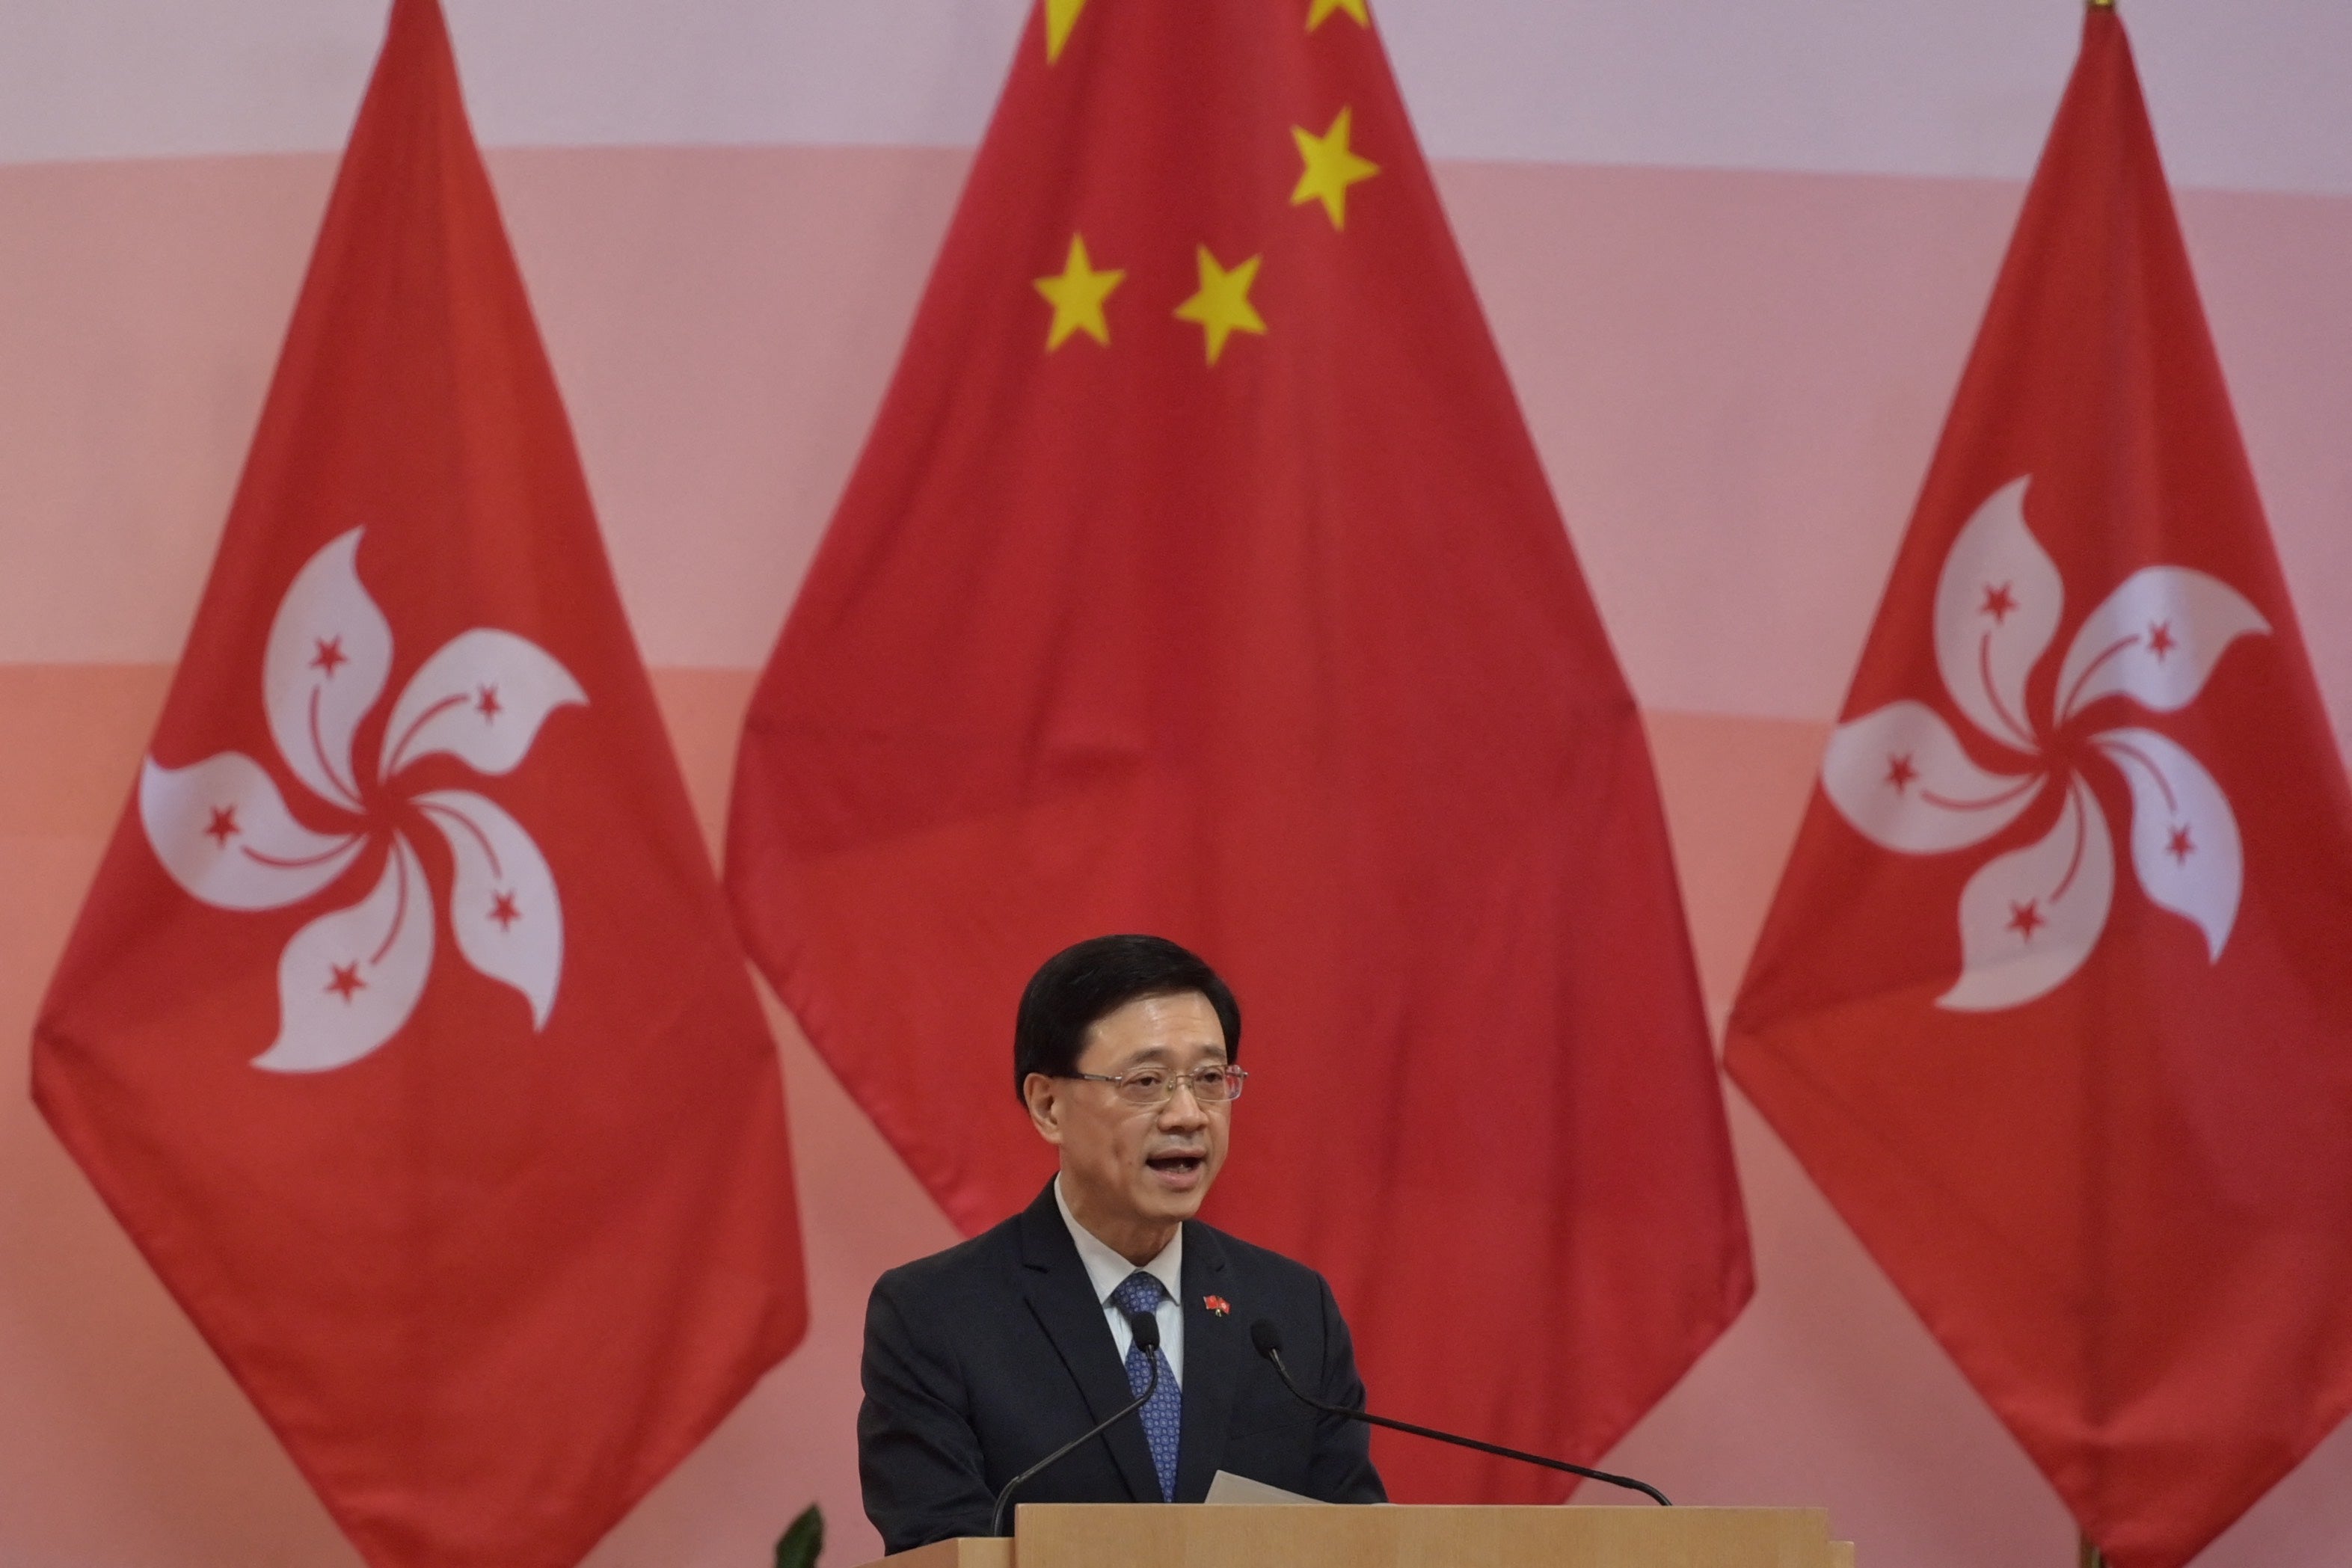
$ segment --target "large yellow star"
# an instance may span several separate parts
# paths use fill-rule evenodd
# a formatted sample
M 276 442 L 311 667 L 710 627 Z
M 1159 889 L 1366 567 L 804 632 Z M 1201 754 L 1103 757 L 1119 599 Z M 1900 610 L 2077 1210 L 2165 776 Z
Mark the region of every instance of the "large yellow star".
M 1336 12 L 1344 12 L 1362 26 L 1370 26 L 1365 0 L 1312 0 L 1307 24 L 1307 30 L 1314 31 L 1330 16 Z
M 1319 197 L 1335 229 L 1344 229 L 1346 193 L 1349 185 L 1370 178 L 1380 171 L 1378 165 L 1356 154 L 1350 147 L 1351 108 L 1343 108 L 1320 139 L 1302 127 L 1293 126 L 1293 135 L 1305 167 L 1290 199 L 1294 206 Z
M 1195 322 L 1204 329 L 1207 363 L 1216 363 L 1230 334 L 1237 330 L 1263 336 L 1266 327 L 1248 298 L 1263 256 L 1254 256 L 1229 270 L 1220 265 L 1205 245 L 1196 247 L 1200 289 L 1173 311 L 1178 319 Z
M 1088 0 L 1045 0 L 1046 39 L 1049 65 L 1056 62 L 1076 21 Z M 1353 0 L 1360 6 L 1363 0 Z
M 1074 232 L 1062 274 L 1034 279 L 1035 288 L 1055 308 L 1046 345 L 1047 353 L 1058 349 L 1075 331 L 1083 331 L 1100 344 L 1108 345 L 1108 330 L 1103 302 L 1125 277 L 1124 269 L 1094 270 L 1082 236 Z

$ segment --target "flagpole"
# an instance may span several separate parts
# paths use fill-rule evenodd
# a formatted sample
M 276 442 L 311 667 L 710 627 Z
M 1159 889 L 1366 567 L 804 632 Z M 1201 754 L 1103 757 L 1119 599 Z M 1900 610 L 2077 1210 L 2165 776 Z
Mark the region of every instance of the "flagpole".
M 2085 1534 L 2078 1534 L 2078 1558 L 2077 1568 L 2108 1568 L 2107 1561 L 2100 1548 Z M 2116 0 L 2087 0 L 2089 10 L 2115 9 Z
M 2078 1558 L 2077 1568 L 2107 1568 L 2107 1562 L 2100 1549 L 2087 1536 L 2078 1533 Z M 2102 9 L 2114 10 L 2117 0 L 2087 0 L 2088 8 L 2095 11 Z
M 2077 1568 L 2108 1568 L 2107 1559 L 2098 1546 L 2086 1534 L 2078 1533 L 2078 1556 Z M 2088 8 L 2095 11 L 2102 9 L 2112 10 L 2116 8 L 2116 0 L 2087 0 Z
M 2107 1561 L 2100 1548 L 2085 1534 L 2078 1534 L 2078 1568 L 2108 1568 Z M 2115 9 L 2116 0 L 2087 0 L 2090 10 Z

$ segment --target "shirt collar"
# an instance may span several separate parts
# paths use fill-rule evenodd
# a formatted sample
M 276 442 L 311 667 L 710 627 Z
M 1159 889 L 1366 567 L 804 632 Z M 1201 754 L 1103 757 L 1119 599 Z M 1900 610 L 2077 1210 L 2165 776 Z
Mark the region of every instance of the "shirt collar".
M 1056 1206 L 1075 1244 L 1098 1302 L 1107 1302 L 1112 1293 L 1138 1267 L 1089 1231 L 1075 1217 L 1063 1194 L 1061 1179 L 1057 1174 L 1053 1187 Z M 1149 1262 L 1140 1267 L 1161 1283 L 1171 1301 L 1181 1301 L 1183 1228 L 1180 1225 L 1169 1244 Z

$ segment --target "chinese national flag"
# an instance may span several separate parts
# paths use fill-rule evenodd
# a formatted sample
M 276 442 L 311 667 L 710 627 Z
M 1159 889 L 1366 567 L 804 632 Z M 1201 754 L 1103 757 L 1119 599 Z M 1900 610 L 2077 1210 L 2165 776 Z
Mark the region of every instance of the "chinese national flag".
M 140 779 L 43 1008 L 35 1057 L 34 1093 L 58 1133 L 363 1556 L 380 1568 L 557 1568 L 575 1563 L 800 1337 L 805 1313 L 778 1063 L 615 594 L 566 422 L 464 112 L 446 36 L 434 0 L 397 0 L 191 637 Z
M 955 1222 L 972 1231 L 1024 1206 L 1053 1163 L 1015 1104 L 1010 1024 L 1031 970 L 1066 943 L 1110 931 L 1156 930 L 1201 951 L 1244 998 L 1252 1087 L 1210 1218 L 1325 1270 L 1350 1319 L 1378 1407 L 1589 1461 L 1609 1448 L 1718 1334 L 1749 1292 L 1748 1254 L 1717 1083 L 1643 730 L 1579 571 L 1361 0 L 1046 1 L 1031 21 L 877 425 L 751 706 L 730 822 L 729 882 L 750 946 L 835 1069 Z M 1552 1475 L 1402 1439 L 1381 1460 L 1402 1497 L 1529 1500 L 1560 1493 Z
M 2083 48 L 1730 1027 L 1730 1069 L 2117 1568 L 2170 1568 L 2188 1560 L 2310 1450 L 2352 1406 L 2352 811 L 2198 300 L 2120 22 L 2103 7 L 2090 11 Z

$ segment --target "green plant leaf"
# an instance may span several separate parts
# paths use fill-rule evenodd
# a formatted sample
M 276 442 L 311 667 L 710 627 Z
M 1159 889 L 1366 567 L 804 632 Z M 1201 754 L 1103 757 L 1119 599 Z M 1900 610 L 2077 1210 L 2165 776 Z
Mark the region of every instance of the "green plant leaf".
M 824 1520 L 820 1508 L 813 1502 L 793 1521 L 776 1544 L 774 1568 L 814 1568 L 824 1545 Z

